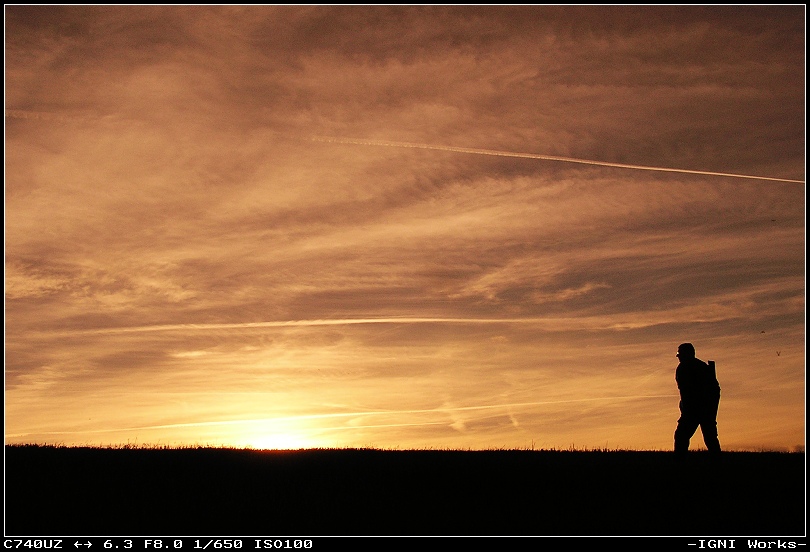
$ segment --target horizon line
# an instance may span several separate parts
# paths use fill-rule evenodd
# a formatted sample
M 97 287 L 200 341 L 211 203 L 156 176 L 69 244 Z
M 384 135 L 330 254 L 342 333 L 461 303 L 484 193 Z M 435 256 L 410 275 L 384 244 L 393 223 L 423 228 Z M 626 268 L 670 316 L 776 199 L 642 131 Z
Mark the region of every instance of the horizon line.
M 49 431 L 27 432 L 6 434 L 6 438 L 23 437 L 29 435 L 60 435 L 105 433 L 169 429 L 210 426 L 224 426 L 244 424 L 254 424 L 274 422 L 282 422 L 336 418 L 345 418 L 371 416 L 391 416 L 413 414 L 437 414 L 466 411 L 516 408 L 570 403 L 620 400 L 635 400 L 679 397 L 677 394 L 661 394 L 659 395 L 642 395 L 591 397 L 557 400 L 524 402 L 452 407 L 443 407 L 419 409 L 385 410 L 373 410 L 354 412 L 338 412 L 318 414 L 306 414 L 259 418 L 176 423 L 118 428 L 59 431 Z M 428 425 L 451 424 L 447 422 L 421 422 L 407 425 Z M 334 428 L 325 428 L 330 430 L 347 429 L 355 429 L 356 425 Z M 364 427 L 387 427 L 392 424 L 380 424 Z M 314 428 L 319 431 L 324 428 Z

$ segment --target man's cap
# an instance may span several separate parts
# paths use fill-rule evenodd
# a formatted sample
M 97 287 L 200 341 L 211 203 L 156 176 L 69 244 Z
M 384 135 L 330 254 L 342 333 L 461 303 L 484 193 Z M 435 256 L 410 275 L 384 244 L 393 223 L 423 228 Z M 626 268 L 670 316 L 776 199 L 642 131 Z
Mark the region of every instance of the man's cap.
M 694 346 L 690 343 L 684 343 L 678 346 L 678 354 L 684 354 L 694 357 L 696 353 Z

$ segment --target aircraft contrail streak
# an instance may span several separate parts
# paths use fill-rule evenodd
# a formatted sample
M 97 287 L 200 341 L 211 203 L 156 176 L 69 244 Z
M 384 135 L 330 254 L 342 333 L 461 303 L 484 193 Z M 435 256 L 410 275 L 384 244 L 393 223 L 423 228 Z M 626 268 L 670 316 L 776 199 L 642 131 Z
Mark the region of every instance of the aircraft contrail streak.
M 379 324 L 420 324 L 431 323 L 476 325 L 495 324 L 525 324 L 546 325 L 556 328 L 561 324 L 574 322 L 583 327 L 583 319 L 567 318 L 471 318 L 449 317 L 383 317 L 379 318 L 289 320 L 234 323 L 203 323 L 161 324 L 142 326 L 53 330 L 43 330 L 36 333 L 40 335 L 50 336 L 105 335 L 157 332 L 192 332 L 222 330 L 245 330 L 269 328 L 366 325 Z M 601 324 L 599 327 L 620 328 L 637 327 L 626 323 Z M 34 333 L 25 334 L 30 338 Z M 588 327 L 593 327 L 593 325 L 584 324 Z
M 457 407 L 444 407 L 428 409 L 382 410 L 302 415 L 267 418 L 179 423 L 108 429 L 61 431 L 50 431 L 7 434 L 7 438 L 21 437 L 32 434 L 43 435 L 57 435 L 102 433 L 167 429 L 193 427 L 236 425 L 245 424 L 264 424 L 306 420 L 361 417 L 366 416 L 385 416 L 415 414 L 429 414 L 509 408 L 516 408 L 557 404 L 620 400 L 634 400 L 668 398 L 679 397 L 673 393 L 664 395 L 641 395 L 619 396 L 543 401 Z M 410 425 L 435 425 L 443 422 L 424 422 Z M 383 424 L 378 427 L 385 427 L 392 424 Z M 345 426 L 350 429 L 356 426 Z
M 415 148 L 481 155 L 509 157 L 573 163 L 627 169 L 726 177 L 790 183 L 798 183 L 803 184 L 805 180 L 800 180 L 719 172 L 628 164 L 540 154 L 483 149 L 407 142 L 327 136 L 310 136 L 303 139 L 310 141 L 359 145 L 404 148 Z M 92 119 L 87 117 L 70 117 L 54 113 L 15 109 L 5 109 L 5 117 L 25 119 L 68 122 Z M 293 136 L 280 133 L 275 133 L 280 136 L 294 137 Z M 301 140 L 302 136 L 294 136 Z
M 692 174 L 708 176 L 717 176 L 794 183 L 804 183 L 804 180 L 798 180 L 730 173 L 638 165 L 632 164 L 616 163 L 540 154 L 503 151 L 473 148 L 390 141 L 320 136 L 311 136 L 310 141 L 389 147 L 427 149 L 472 154 L 544 160 L 638 170 Z
M 75 122 L 83 120 L 78 117 L 72 117 L 63 115 L 56 113 L 35 111 L 14 109 L 5 109 L 5 117 L 9 117 L 19 119 L 68 122 Z
M 549 322 L 545 319 L 529 318 L 462 318 L 440 317 L 388 317 L 384 318 L 334 319 L 290 320 L 236 323 L 174 324 L 66 330 L 56 330 L 46 333 L 52 333 L 60 335 L 115 334 L 136 333 L 170 331 L 200 331 L 234 329 L 250 329 L 317 326 L 355 325 L 372 324 L 411 324 L 434 323 L 478 324 L 501 323 L 534 323 Z

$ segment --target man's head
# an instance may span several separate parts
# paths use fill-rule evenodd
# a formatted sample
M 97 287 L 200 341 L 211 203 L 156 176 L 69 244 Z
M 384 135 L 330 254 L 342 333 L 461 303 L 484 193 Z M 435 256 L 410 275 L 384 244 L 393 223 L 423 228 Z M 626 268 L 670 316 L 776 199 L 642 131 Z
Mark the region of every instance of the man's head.
M 675 355 L 682 361 L 692 358 L 695 358 L 696 353 L 694 346 L 690 343 L 684 343 L 678 346 L 678 353 Z

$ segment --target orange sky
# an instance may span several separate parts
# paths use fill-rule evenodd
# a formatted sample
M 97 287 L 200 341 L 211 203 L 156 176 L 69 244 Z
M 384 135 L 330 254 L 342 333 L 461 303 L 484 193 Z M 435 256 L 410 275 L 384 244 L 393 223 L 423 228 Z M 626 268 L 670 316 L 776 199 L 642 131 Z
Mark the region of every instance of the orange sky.
M 694 342 L 699 358 L 715 360 L 722 390 L 719 439 L 726 450 L 803 450 L 805 435 L 805 275 L 804 6 L 535 7 L 237 6 L 6 6 L 5 11 L 5 443 L 208 445 L 282 447 L 670 449 L 678 411 L 675 352 L 679 342 Z

